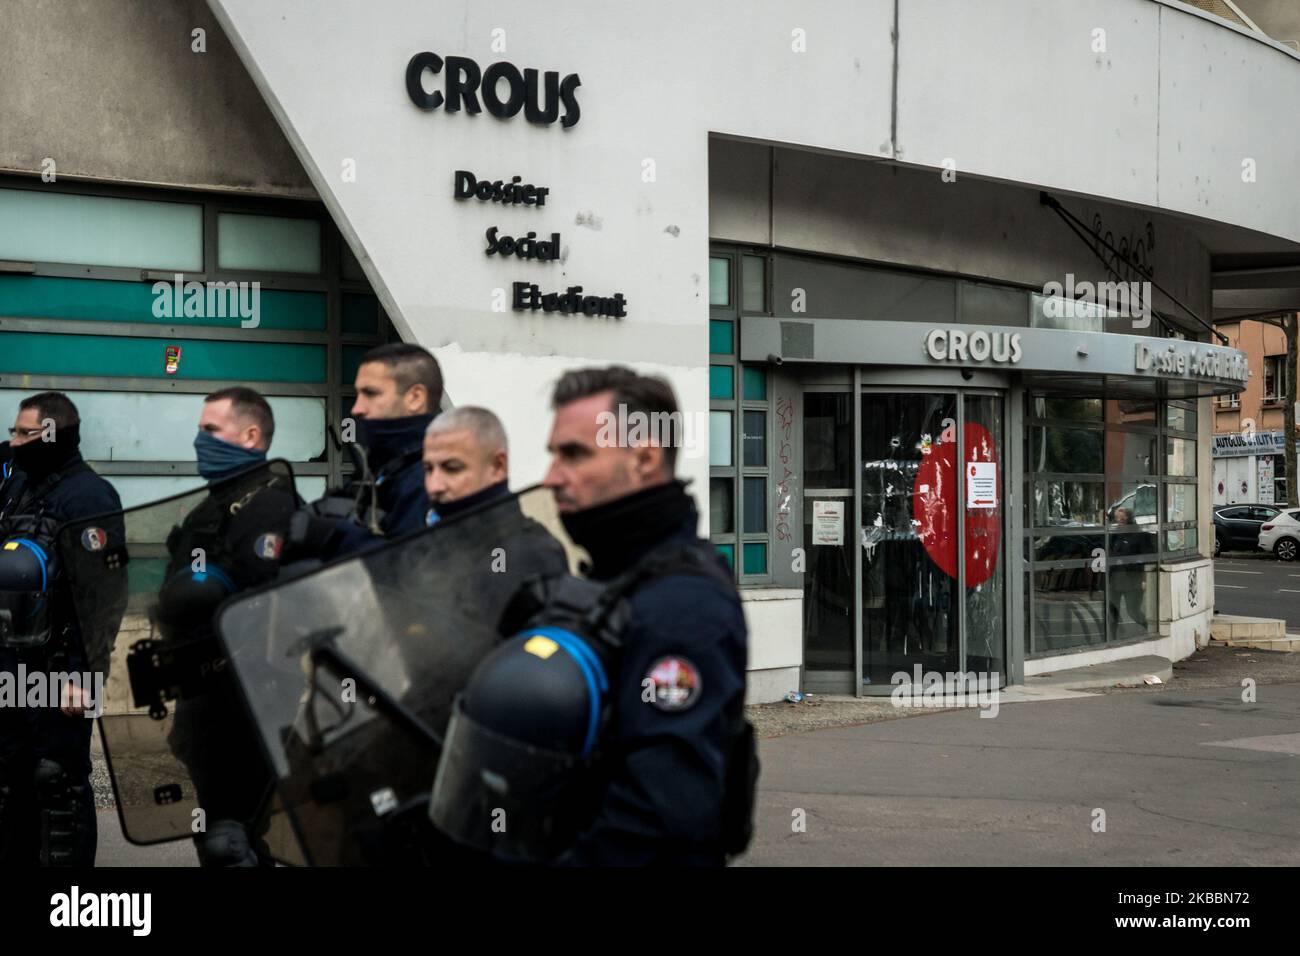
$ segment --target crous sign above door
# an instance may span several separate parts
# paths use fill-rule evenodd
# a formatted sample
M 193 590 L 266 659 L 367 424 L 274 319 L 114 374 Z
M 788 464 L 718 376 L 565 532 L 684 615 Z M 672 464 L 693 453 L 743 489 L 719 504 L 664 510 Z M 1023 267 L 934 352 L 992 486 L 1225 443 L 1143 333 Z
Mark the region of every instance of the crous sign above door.
M 970 588 L 983 584 L 992 576 L 998 560 L 1002 520 L 998 471 L 997 445 L 989 430 L 982 424 L 967 422 L 963 427 L 964 463 L 960 480 L 956 467 L 957 450 L 955 425 L 949 424 L 936 441 L 927 446 L 923 441 L 921 451 L 923 457 L 913 485 L 912 512 L 917 534 L 931 560 L 950 577 L 957 577 L 957 502 L 965 502 L 965 587 Z M 972 488 L 986 486 L 991 476 L 993 493 L 972 494 Z M 993 465 L 991 469 L 971 467 L 982 463 Z M 961 480 L 964 488 L 953 487 Z

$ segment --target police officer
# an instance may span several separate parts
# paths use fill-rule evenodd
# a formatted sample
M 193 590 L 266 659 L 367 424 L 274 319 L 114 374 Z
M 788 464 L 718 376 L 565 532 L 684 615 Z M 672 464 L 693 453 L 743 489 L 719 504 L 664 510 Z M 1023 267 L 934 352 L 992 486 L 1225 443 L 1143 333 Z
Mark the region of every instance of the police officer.
M 290 549 L 293 559 L 314 558 L 325 560 L 374 546 L 381 538 L 397 536 L 424 527 L 428 508 L 423 485 L 422 444 L 426 428 L 437 413 L 442 398 L 442 373 L 435 357 L 427 350 L 411 343 L 387 343 L 365 353 L 355 377 L 356 399 L 352 408 L 356 443 L 362 451 L 365 469 L 342 488 L 300 513 L 290 531 Z
M 232 663 L 243 679 L 255 717 L 273 713 L 253 701 L 275 699 L 281 689 L 265 676 L 265 661 L 298 657 L 305 637 L 316 637 L 347 660 L 305 669 L 310 687 L 306 695 L 292 685 L 288 695 L 304 702 L 297 733 L 283 733 L 277 718 L 262 723 L 273 752 L 282 747 L 281 803 L 297 821 L 296 831 L 307 859 L 332 864 L 402 865 L 416 863 L 463 866 L 476 860 L 430 829 L 426 800 L 453 699 L 480 661 L 501 641 L 497 621 L 516 590 L 531 580 L 565 574 L 569 565 L 562 545 L 510 495 L 507 438 L 498 417 L 484 408 L 463 407 L 444 412 L 429 425 L 423 443 L 424 486 L 432 528 L 332 565 L 328 570 L 280 582 L 253 601 L 236 602 L 222 615 L 225 639 L 268 640 L 268 649 L 233 656 Z M 317 679 L 356 679 L 364 697 L 367 679 L 373 680 L 429 733 L 411 733 L 411 726 L 380 705 L 377 719 L 358 720 L 343 733 L 320 734 L 320 723 L 360 716 L 361 708 L 337 713 L 316 704 L 337 697 L 330 689 L 318 697 Z M 405 794 L 400 804 L 378 810 L 371 793 Z M 533 499 L 550 499 L 543 490 L 535 489 Z
M 682 482 L 674 480 L 676 400 L 668 384 L 621 367 L 569 371 L 557 384 L 553 399 L 556 414 L 549 441 L 552 463 L 546 477 L 565 530 L 590 556 L 589 581 L 561 578 L 536 591 L 538 611 L 475 670 L 453 713 L 431 800 L 431 817 L 438 828 L 460 842 L 511 860 L 587 865 L 721 865 L 747 843 L 757 765 L 751 729 L 743 717 L 747 634 L 736 586 L 709 544 L 696 538 L 697 511 Z M 653 435 L 655 423 L 669 423 L 667 434 Z M 631 428 L 609 429 L 610 415 Z
M 607 784 L 592 822 L 560 861 L 588 865 L 721 865 L 725 860 L 724 805 L 745 691 L 747 631 L 736 587 L 714 575 L 671 573 L 647 580 L 627 593 L 630 617 L 616 671 L 611 676 L 611 717 L 605 740 Z M 667 382 L 617 367 L 574 370 L 562 376 L 553 393 L 555 417 L 548 445 L 553 460 L 544 482 L 552 489 L 565 531 L 591 555 L 589 577 L 606 582 L 628 573 L 665 550 L 697 542 L 697 507 L 674 476 L 677 435 L 649 435 L 637 444 L 603 441 L 609 414 L 633 423 L 670 422 L 678 418 L 676 398 Z
M 93 866 L 97 838 L 90 756 L 91 721 L 85 715 L 96 707 L 88 688 L 65 686 L 58 708 L 0 708 L 0 863 L 12 865 Z M 89 467 L 79 454 L 80 420 L 76 405 L 63 393 L 45 392 L 24 399 L 10 433 L 13 474 L 7 483 L 0 530 L 10 543 L 20 537 L 31 542 L 50 559 L 55 553 L 53 532 L 61 523 L 122 509 L 116 490 Z M 50 560 L 49 640 L 40 647 L 0 649 L 0 669 L 14 673 L 21 662 L 29 673 L 107 672 L 113 640 L 125 608 L 125 590 L 104 597 L 102 618 L 85 629 L 79 628 L 65 581 L 58 575 L 57 560 Z M 0 562 L 31 548 L 0 548 Z
M 441 414 L 428 425 L 423 447 L 424 487 L 429 499 L 428 525 L 457 521 L 462 527 L 451 533 L 449 523 L 433 536 L 430 553 L 437 561 L 436 568 L 425 569 L 414 555 L 409 566 L 412 579 L 418 582 L 452 574 L 461 598 L 498 615 L 529 581 L 566 574 L 569 566 L 563 547 L 541 524 L 523 515 L 518 500 L 510 497 L 507 436 L 498 416 L 486 408 L 462 405 Z M 435 734 L 444 735 L 453 700 L 479 662 L 499 641 L 495 617 L 482 629 L 455 634 L 455 653 L 430 653 L 426 659 L 408 660 L 413 685 L 401 701 Z M 483 856 L 454 845 L 430 826 L 426 807 L 416 803 L 409 812 L 391 819 L 384 852 L 371 852 L 369 863 L 477 866 L 487 862 Z M 457 551 L 464 552 L 464 561 L 454 558 Z
M 467 525 L 468 543 L 482 554 L 472 584 L 482 605 L 504 610 L 515 593 L 529 581 L 568 573 L 568 562 L 562 545 L 536 521 L 523 517 L 518 500 L 503 501 L 509 497 L 507 437 L 497 415 L 482 407 L 464 406 L 442 413 L 428 425 L 423 451 L 426 489 L 430 503 L 429 524 L 462 516 Z M 421 692 L 436 703 L 430 708 L 416 708 L 438 734 L 444 731 L 453 695 L 462 687 L 473 666 L 492 646 L 487 644 L 458 658 L 458 663 L 442 665 L 435 679 L 424 682 Z M 501 556 L 494 567 L 493 555 Z
M 168 537 L 169 562 L 155 614 L 163 641 L 174 645 L 208 641 L 211 659 L 220 663 L 221 653 L 215 641 L 213 614 L 230 594 L 274 579 L 289 520 L 299 503 L 287 474 L 262 468 L 276 428 L 272 411 L 264 397 L 251 388 L 236 386 L 215 392 L 205 397 L 195 442 L 198 471 L 210 484 L 209 494 Z M 271 776 L 229 673 L 217 665 L 201 676 L 183 676 L 187 688 L 176 704 L 169 745 L 187 767 L 205 818 L 205 828 L 193 837 L 202 866 L 269 866 L 270 856 L 257 835 L 257 821 L 270 790 Z
M 0 442 L 0 514 L 2 514 L 5 506 L 11 495 L 16 493 L 16 483 L 15 477 L 17 473 L 12 460 L 12 451 L 9 441 Z

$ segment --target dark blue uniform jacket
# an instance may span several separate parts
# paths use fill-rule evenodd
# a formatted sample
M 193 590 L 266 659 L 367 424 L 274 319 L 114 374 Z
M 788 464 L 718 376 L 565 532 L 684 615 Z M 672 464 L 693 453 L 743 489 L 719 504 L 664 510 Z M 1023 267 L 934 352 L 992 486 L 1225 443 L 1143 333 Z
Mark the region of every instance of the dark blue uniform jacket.
M 596 820 L 560 862 L 583 865 L 722 865 L 720 825 L 727 756 L 744 698 L 748 633 L 735 589 L 702 575 L 688 572 L 650 579 L 630 595 L 631 622 L 617 674 L 611 676 L 613 699 L 612 724 L 604 745 L 611 755 L 609 781 Z M 645 701 L 645 679 L 658 660 L 676 657 L 692 664 L 700 680 L 696 699 L 684 709 L 667 711 Z M 687 544 L 696 539 L 697 515 L 693 507 L 679 529 L 645 552 Z

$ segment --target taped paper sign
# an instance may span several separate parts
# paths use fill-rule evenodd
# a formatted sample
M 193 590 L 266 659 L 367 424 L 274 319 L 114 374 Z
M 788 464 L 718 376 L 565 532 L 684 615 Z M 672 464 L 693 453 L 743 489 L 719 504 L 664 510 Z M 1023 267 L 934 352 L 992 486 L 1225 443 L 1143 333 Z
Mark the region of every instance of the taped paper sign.
M 967 509 L 994 509 L 998 508 L 997 491 L 997 462 L 967 462 L 966 470 Z
M 818 500 L 813 502 L 813 513 L 812 544 L 817 545 L 842 545 L 844 540 L 844 501 L 824 501 Z

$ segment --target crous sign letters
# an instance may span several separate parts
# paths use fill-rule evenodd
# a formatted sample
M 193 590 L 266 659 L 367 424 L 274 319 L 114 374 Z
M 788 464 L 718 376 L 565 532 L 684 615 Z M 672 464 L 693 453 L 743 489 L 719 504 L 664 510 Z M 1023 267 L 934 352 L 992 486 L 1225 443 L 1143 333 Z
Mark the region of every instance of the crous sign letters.
M 462 109 L 471 114 L 479 114 L 485 105 L 491 114 L 501 119 L 511 118 L 523 110 L 528 121 L 540 125 L 549 125 L 559 119 L 563 128 L 572 128 L 581 117 L 575 90 L 582 84 L 577 74 L 570 74 L 561 79 L 558 71 L 541 72 L 531 68 L 520 70 L 512 64 L 504 61 L 491 64 L 483 71 L 473 59 L 451 55 L 444 59 L 435 53 L 426 51 L 415 54 L 407 64 L 406 85 L 409 98 L 420 109 L 431 111 L 441 107 L 447 112 L 457 112 Z M 425 69 L 444 76 L 443 90 L 427 91 L 422 80 Z

